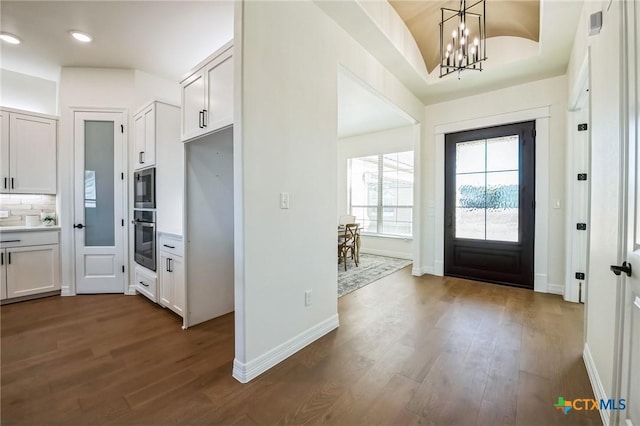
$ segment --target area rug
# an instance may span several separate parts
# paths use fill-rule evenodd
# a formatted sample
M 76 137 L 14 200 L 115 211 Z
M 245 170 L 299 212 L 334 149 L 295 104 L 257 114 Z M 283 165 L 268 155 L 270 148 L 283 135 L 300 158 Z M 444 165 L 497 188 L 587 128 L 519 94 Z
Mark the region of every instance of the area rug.
M 342 263 L 338 264 L 338 297 L 341 297 L 367 285 L 381 278 L 412 264 L 411 260 L 387 257 L 362 253 L 360 257 L 359 267 L 356 267 L 354 262 L 349 258 L 347 262 L 347 271 L 344 271 L 344 266 Z

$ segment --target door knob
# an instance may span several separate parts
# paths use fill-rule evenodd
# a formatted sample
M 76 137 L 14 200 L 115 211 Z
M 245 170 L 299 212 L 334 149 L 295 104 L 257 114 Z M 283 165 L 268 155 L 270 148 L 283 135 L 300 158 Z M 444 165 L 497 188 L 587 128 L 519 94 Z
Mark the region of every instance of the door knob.
M 84 227 L 84 225 L 82 224 L 74 224 L 73 227 L 79 229 L 85 228 Z
M 624 262 L 623 262 L 622 266 L 612 265 L 611 265 L 610 269 L 615 275 L 619 276 L 623 272 L 629 277 L 631 277 L 632 273 L 632 267 L 630 263 Z

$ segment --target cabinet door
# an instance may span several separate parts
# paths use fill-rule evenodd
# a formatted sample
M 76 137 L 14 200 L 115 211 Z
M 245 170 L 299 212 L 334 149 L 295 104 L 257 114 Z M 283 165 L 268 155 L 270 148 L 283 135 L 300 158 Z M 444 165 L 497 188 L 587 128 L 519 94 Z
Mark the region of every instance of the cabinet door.
M 169 269 L 170 254 L 160 251 L 160 261 L 158 269 L 159 285 L 160 283 L 159 294 L 159 303 L 165 307 L 171 308 L 173 297 L 173 276 Z
M 233 123 L 234 95 L 234 83 L 233 79 L 234 69 L 232 51 L 230 50 L 213 61 L 206 67 L 207 85 L 207 105 L 205 127 L 206 132 L 213 131 L 229 125 Z
M 200 135 L 205 132 L 203 123 L 205 118 L 203 112 L 205 109 L 205 92 L 204 73 L 202 70 L 197 72 L 182 83 L 182 141 L 187 140 Z
M 156 161 L 155 125 L 155 104 L 153 104 L 134 117 L 135 144 L 134 159 L 135 162 L 134 167 L 137 169 L 155 165 Z
M 1 260 L 0 265 L 0 300 L 3 300 L 7 298 L 6 267 L 6 250 L 0 250 L 0 256 Z
M 175 256 L 171 258 L 170 265 L 171 272 L 170 273 L 173 277 L 173 298 L 171 306 L 170 306 L 172 310 L 181 316 L 184 316 L 185 292 L 184 267 L 183 258 L 181 257 Z
M 5 111 L 0 111 L 0 119 L 1 117 L 0 128 L 1 137 L 0 144 L 0 193 L 4 193 L 9 192 L 10 185 L 9 158 L 9 113 Z
M 10 118 L 9 134 L 10 143 L 9 152 L 10 188 L 11 192 L 20 193 L 56 194 L 56 121 L 26 115 L 11 113 Z
M 6 270 L 7 296 L 11 298 L 51 291 L 60 289 L 59 262 L 59 251 L 57 243 L 56 245 L 35 246 L 6 249 L 6 258 L 5 256 Z

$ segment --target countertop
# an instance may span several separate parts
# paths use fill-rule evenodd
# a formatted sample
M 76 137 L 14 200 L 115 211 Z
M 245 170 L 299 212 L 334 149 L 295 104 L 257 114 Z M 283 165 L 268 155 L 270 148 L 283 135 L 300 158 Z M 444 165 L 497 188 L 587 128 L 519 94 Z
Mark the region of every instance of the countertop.
M 20 232 L 31 231 L 60 231 L 61 227 L 57 225 L 55 226 L 46 226 L 42 225 L 36 226 L 27 226 L 21 225 L 23 226 L 0 226 L 0 233 Z

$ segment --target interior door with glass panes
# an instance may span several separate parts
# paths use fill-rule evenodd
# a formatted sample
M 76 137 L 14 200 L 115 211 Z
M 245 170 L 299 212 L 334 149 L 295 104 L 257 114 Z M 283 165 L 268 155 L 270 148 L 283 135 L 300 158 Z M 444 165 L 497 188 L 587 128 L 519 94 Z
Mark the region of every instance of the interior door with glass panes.
M 447 134 L 445 140 L 445 275 L 523 287 L 533 289 L 534 279 L 535 121 L 526 122 Z
M 123 114 L 102 112 L 74 112 L 75 172 L 75 217 L 74 228 L 76 263 L 76 293 L 124 293 L 125 281 L 125 198 L 124 173 L 126 169 L 124 159 L 126 158 L 123 140 Z

